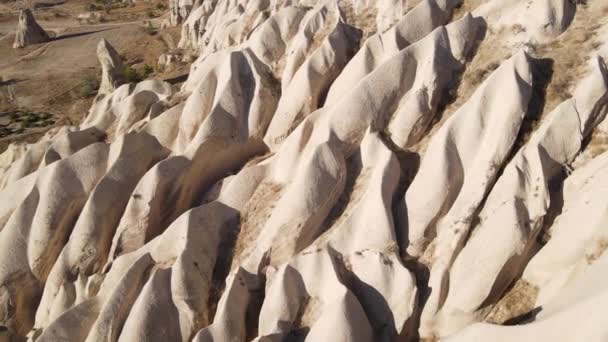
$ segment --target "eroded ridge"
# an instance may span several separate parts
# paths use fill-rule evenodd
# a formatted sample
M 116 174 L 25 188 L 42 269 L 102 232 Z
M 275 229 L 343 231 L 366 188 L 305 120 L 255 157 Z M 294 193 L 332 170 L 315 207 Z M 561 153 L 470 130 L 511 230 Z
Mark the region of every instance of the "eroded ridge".
M 132 84 L 122 78 L 123 60 L 106 39 L 96 48 L 102 69 L 100 88 L 85 119 L 79 125 L 54 128 L 35 143 L 12 144 L 0 157 L 0 340 L 63 341 L 482 341 L 601 341 L 608 332 L 603 320 L 608 302 L 606 274 L 608 165 L 605 137 L 608 132 L 608 72 L 603 58 L 608 55 L 608 3 L 582 4 L 564 0 L 498 1 L 423 0 L 410 2 L 387 0 L 374 1 L 208 0 L 191 2 L 170 0 L 166 26 L 182 26 L 179 47 L 196 55 L 186 80 L 179 86 L 151 79 Z M 593 36 L 601 38 L 584 52 L 570 34 L 583 26 L 592 20 Z M 560 67 L 577 58 L 583 61 L 575 72 Z M 565 89 L 559 74 L 576 75 Z M 565 55 L 547 53 L 553 46 Z

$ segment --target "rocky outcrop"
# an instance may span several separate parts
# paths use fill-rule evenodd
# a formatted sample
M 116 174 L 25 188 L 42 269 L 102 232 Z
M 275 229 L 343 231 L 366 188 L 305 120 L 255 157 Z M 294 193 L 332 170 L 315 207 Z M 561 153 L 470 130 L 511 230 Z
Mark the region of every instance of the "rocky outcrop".
M 102 38 L 97 46 L 97 54 L 102 70 L 101 80 L 98 92 L 100 94 L 107 94 L 113 91 L 124 82 L 123 77 L 123 73 L 124 69 L 121 57 L 111 45 L 103 38 Z
M 532 77 L 527 55 L 520 53 L 503 64 L 484 82 L 467 102 L 443 124 L 430 141 L 417 176 L 406 193 L 405 202 L 408 224 L 407 239 L 409 243 L 406 249 L 408 254 L 429 264 L 430 271 L 429 286 L 433 289 L 421 314 L 420 333 L 422 337 L 430 337 L 435 313 L 441 305 L 441 299 L 445 294 L 444 284 L 453 259 L 460 247 L 478 207 L 493 184 L 515 141 L 531 97 Z M 491 100 L 498 87 L 502 92 L 501 100 Z
M 182 55 L 176 52 L 168 52 L 160 55 L 158 60 L 157 63 L 157 67 L 161 70 L 170 70 L 174 68 L 179 62 L 180 62 Z
M 30 9 L 27 8 L 20 11 L 18 24 L 15 35 L 15 39 L 13 44 L 13 48 L 22 48 L 29 45 L 36 44 L 49 41 L 49 37 L 45 30 L 37 23 Z
M 608 330 L 603 322 L 608 302 L 606 212 L 608 144 L 601 144 L 608 120 L 608 72 L 604 63 L 605 48 L 580 58 L 588 61 L 572 78 L 580 82 L 570 90 L 560 82 L 560 63 L 542 59 L 548 48 L 567 43 L 573 12 L 590 10 L 566 0 L 486 1 L 471 13 L 476 2 L 449 0 L 400 1 L 334 0 L 172 1 L 175 23 L 182 21 L 181 53 L 198 55 L 181 87 L 157 79 L 122 85 L 120 56 L 102 39 L 98 50 L 103 71 L 101 90 L 80 126 L 55 128 L 35 143 L 12 145 L 0 158 L 0 327 L 0 334 L 39 341 L 364 341 L 546 341 L 603 340 Z M 544 100 L 561 89 L 562 103 L 555 108 Z M 169 53 L 160 60 L 163 66 L 174 57 Z M 608 27 L 604 18 L 592 27 Z M 508 33 L 519 24 L 518 34 Z
M 601 59 L 595 61 L 592 74 L 580 84 L 572 98 L 564 102 L 551 112 L 526 143 L 512 159 L 496 182 L 479 214 L 479 222 L 471 228 L 473 233 L 460 253 L 454 260 L 453 266 L 449 273 L 449 285 L 448 294 L 442 309 L 441 325 L 442 335 L 450 334 L 467 323 L 479 319 L 479 308 L 488 300 L 492 302 L 523 271 L 535 248 L 535 241 L 543 226 L 543 222 L 560 200 L 550 193 L 552 189 L 561 188 L 566 166 L 570 164 L 580 151 L 586 138 L 594 127 L 605 118 L 608 111 L 608 73 Z M 538 255 L 538 262 L 532 262 L 530 274 L 542 261 L 543 252 Z M 541 278 L 531 277 L 537 285 L 542 285 Z M 554 248 L 554 241 L 547 246 L 547 254 Z
M 0 172 L 0 190 L 6 185 L 14 182 L 28 175 L 38 169 L 46 166 L 54 162 L 67 157 L 75 153 L 81 149 L 93 143 L 101 141 L 107 136 L 104 132 L 93 127 L 88 129 L 78 129 L 75 127 L 63 127 L 56 131 L 52 130 L 37 142 L 28 146 L 24 152 L 13 160 L 7 167 Z

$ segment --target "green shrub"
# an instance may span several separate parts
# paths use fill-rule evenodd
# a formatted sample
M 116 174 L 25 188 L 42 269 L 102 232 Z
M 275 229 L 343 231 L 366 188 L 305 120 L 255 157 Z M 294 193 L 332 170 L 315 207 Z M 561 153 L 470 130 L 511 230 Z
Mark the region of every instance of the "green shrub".
M 153 67 L 147 64 L 146 63 L 143 67 L 142 74 L 142 78 L 146 78 L 151 74 L 155 71 L 154 70 Z
M 123 71 L 123 75 L 126 81 L 130 83 L 136 83 L 140 81 L 141 81 L 141 77 L 137 71 L 137 70 L 130 66 L 126 66 Z
M 28 113 L 24 120 L 24 124 L 25 123 L 27 127 L 34 126 L 32 125 L 38 121 L 39 121 L 39 117 L 34 113 Z
M 100 7 L 92 3 L 88 4 L 85 4 L 84 10 L 89 12 L 93 12 L 98 10 L 102 7 Z
M 144 64 L 140 71 L 130 66 L 126 66 L 123 71 L 123 76 L 126 81 L 130 83 L 136 83 L 141 81 L 145 79 L 154 72 L 154 68 L 148 64 Z
M 82 98 L 86 98 L 91 97 L 95 95 L 99 87 L 99 83 L 97 79 L 92 77 L 93 76 L 88 76 L 90 77 L 85 78 L 83 82 L 81 84 L 78 91 L 80 97 Z

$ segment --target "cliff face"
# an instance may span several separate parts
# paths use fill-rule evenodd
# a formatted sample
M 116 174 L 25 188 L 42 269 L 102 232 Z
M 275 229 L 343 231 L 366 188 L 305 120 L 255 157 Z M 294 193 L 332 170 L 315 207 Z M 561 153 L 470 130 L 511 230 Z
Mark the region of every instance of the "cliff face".
M 421 340 L 471 341 L 601 341 L 608 332 L 604 319 L 608 305 L 608 278 L 602 266 L 608 262 L 608 210 L 605 199 L 608 194 L 608 71 L 602 57 L 608 55 L 608 3 L 575 4 L 567 0 L 491 1 L 424 0 L 412 2 L 388 0 L 373 1 L 207 0 L 191 2 L 171 1 L 171 25 L 183 24 L 180 46 L 199 54 L 180 89 L 157 79 L 122 85 L 120 55 L 104 40 L 97 49 L 103 69 L 102 87 L 82 125 L 54 129 L 35 144 L 12 145 L 0 158 L 0 324 L 6 327 L 0 334 L 40 341 L 281 341 L 398 341 Z

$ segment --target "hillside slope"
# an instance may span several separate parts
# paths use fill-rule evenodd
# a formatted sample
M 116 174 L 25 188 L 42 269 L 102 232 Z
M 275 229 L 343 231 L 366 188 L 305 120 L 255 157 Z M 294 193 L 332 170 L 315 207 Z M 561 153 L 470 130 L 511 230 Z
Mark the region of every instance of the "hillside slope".
M 377 1 L 205 0 L 193 2 L 170 0 L 168 25 L 181 25 L 180 51 L 198 55 L 180 89 L 158 79 L 120 85 L 106 82 L 80 125 L 56 127 L 34 144 L 14 143 L 0 157 L 0 341 L 394 341 L 604 341 L 607 335 L 608 277 L 603 267 L 608 261 L 608 119 L 608 71 L 603 57 L 608 57 L 608 1 L 572 2 L 568 0 L 467 0 Z

